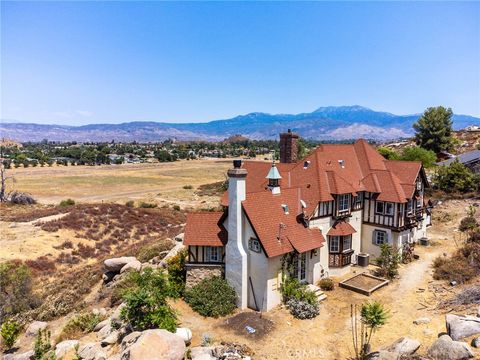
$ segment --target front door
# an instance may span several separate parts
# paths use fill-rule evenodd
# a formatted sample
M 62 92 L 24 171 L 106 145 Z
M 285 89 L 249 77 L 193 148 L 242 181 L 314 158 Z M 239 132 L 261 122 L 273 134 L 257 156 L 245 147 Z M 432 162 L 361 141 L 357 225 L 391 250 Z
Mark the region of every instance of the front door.
M 307 280 L 307 255 L 306 253 L 302 253 L 300 254 L 296 254 L 294 260 L 294 270 L 292 276 L 297 278 L 300 282 L 306 282 Z

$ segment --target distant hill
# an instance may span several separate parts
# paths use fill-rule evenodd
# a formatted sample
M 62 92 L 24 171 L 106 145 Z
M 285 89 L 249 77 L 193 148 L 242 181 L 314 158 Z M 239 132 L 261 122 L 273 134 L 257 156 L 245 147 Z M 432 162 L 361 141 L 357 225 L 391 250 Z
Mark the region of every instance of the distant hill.
M 179 140 L 203 140 L 210 141 L 221 140 L 237 134 L 253 139 L 277 139 L 280 132 L 284 132 L 289 128 L 306 138 L 324 140 L 336 140 L 360 138 L 359 137 L 382 140 L 389 140 L 412 136 L 412 124 L 419 118 L 420 114 L 404 115 L 396 115 L 389 113 L 376 111 L 357 105 L 352 106 L 322 107 L 310 113 L 290 114 L 272 114 L 256 112 L 224 120 L 217 120 L 204 123 L 186 123 L 182 124 L 158 122 L 131 122 L 119 124 L 95 124 L 80 126 L 47 125 L 7 122 L 0 123 L 0 136 L 24 142 L 29 141 L 35 142 L 45 139 L 53 141 L 138 141 L 143 142 L 164 140 L 170 138 L 175 138 Z M 454 129 L 461 129 L 469 125 L 475 124 L 480 125 L 480 118 L 464 115 L 453 115 Z

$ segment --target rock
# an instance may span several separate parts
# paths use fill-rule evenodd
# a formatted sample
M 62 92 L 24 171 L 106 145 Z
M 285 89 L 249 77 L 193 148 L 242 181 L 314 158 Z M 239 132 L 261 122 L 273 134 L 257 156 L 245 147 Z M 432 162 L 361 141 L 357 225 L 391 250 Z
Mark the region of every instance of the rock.
M 145 330 L 136 340 L 136 341 L 124 350 L 121 354 L 121 360 L 142 360 L 146 359 L 155 360 L 182 360 L 185 356 L 186 347 L 184 341 L 178 336 L 162 329 Z
M 109 336 L 114 330 L 111 325 L 111 323 L 108 323 L 100 329 L 97 334 L 97 338 L 100 340 L 103 340 Z
M 26 331 L 26 335 L 29 336 L 36 336 L 40 330 L 43 330 L 47 328 L 48 324 L 47 322 L 37 321 L 33 321 L 35 322 L 30 323 Z
M 397 360 L 401 358 L 401 354 L 397 352 L 392 352 L 385 350 L 381 350 L 372 353 L 367 356 L 367 360 Z
M 128 263 L 124 266 L 121 268 L 120 273 L 123 273 L 129 270 L 131 270 L 140 271 L 142 267 L 142 263 L 140 261 L 136 260 Z
M 477 337 L 473 339 L 471 345 L 472 343 L 472 346 L 476 348 L 480 348 L 480 337 Z
M 99 342 L 95 342 L 93 343 L 88 343 L 84 345 L 79 348 L 78 353 L 79 357 L 83 360 L 106 360 L 107 356 L 105 352 L 103 350 Z
M 216 358 L 213 354 L 213 347 L 193 347 L 195 348 L 191 348 L 190 354 L 191 358 L 191 360 L 216 360 Z
M 190 344 L 192 337 L 192 333 L 190 329 L 181 327 L 182 328 L 177 328 L 175 334 L 183 339 L 186 345 Z
M 104 283 L 108 283 L 112 281 L 113 279 L 118 273 L 113 271 L 106 271 L 102 276 L 102 280 L 103 278 Z
M 469 346 L 466 343 L 452 340 L 449 335 L 442 335 L 436 340 L 428 350 L 427 355 L 434 359 L 439 360 L 464 360 L 475 357 Z
M 450 336 L 453 340 L 459 340 L 473 335 L 480 334 L 480 318 L 475 317 L 471 316 L 459 316 L 451 314 L 446 314 L 446 325 L 447 331 Z
M 119 326 L 122 324 L 121 316 L 121 312 L 122 310 L 126 305 L 125 303 L 121 303 L 115 310 L 111 316 L 110 317 L 111 323 L 112 323 Z
M 430 323 L 431 319 L 427 317 L 422 317 L 420 318 L 419 318 L 413 321 L 413 322 L 415 325 L 426 324 Z
M 138 338 L 138 337 L 142 335 L 142 332 L 136 331 L 129 334 L 122 339 L 121 348 L 122 352 L 123 351 L 134 343 L 135 343 Z
M 417 351 L 421 344 L 418 340 L 412 339 L 407 337 L 403 337 L 394 342 L 394 343 L 384 350 L 386 350 L 390 352 L 396 352 L 402 355 L 409 355 L 413 354 Z
M 31 350 L 30 351 L 19 354 L 5 354 L 2 359 L 5 360 L 33 360 L 34 358 L 34 352 L 35 351 Z
M 111 258 L 104 261 L 104 269 L 108 272 L 114 272 L 118 273 L 122 268 L 123 267 L 130 262 L 138 260 L 134 257 L 120 257 L 118 258 Z
M 110 334 L 101 341 L 101 346 L 104 347 L 114 344 L 118 342 L 120 336 L 119 331 L 112 331 Z
M 79 341 L 77 340 L 66 340 L 59 343 L 55 346 L 55 354 L 56 358 L 61 358 L 65 357 L 65 355 L 71 351 L 74 351 L 75 347 L 79 345 Z
M 110 319 L 106 319 L 102 321 L 97 324 L 94 329 L 95 332 L 99 331 L 106 326 L 110 324 L 111 320 Z
M 182 233 L 178 234 L 177 236 L 175 236 L 174 240 L 178 242 L 183 242 L 184 238 L 184 233 Z
M 477 310 L 477 317 L 480 317 L 480 305 Z

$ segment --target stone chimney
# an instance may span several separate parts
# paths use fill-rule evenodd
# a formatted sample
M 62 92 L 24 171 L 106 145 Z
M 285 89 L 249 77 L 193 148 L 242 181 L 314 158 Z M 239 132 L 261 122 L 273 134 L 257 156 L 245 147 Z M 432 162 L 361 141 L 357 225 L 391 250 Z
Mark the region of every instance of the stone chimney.
M 297 161 L 298 151 L 298 144 L 297 144 L 299 136 L 291 131 L 289 128 L 287 133 L 280 133 L 280 163 L 293 163 Z
M 247 170 L 241 167 L 241 160 L 233 160 L 234 168 L 228 170 L 229 183 L 228 192 L 229 197 L 228 218 L 228 240 L 225 251 L 225 278 L 235 290 L 237 295 L 237 305 L 240 309 L 244 309 L 248 307 L 247 280 L 247 255 L 243 243 L 244 230 L 243 232 L 243 220 L 242 203 L 246 198 L 246 182 Z

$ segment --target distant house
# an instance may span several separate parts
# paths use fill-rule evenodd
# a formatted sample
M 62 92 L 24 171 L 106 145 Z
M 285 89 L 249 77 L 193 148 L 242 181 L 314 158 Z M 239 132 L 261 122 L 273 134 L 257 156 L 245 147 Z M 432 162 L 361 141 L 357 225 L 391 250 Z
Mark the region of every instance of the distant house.
M 239 307 L 267 311 L 281 303 L 282 261 L 287 258 L 291 260 L 290 275 L 305 283 L 314 284 L 324 276 L 346 274 L 357 261 L 357 254 L 366 253 L 373 257 L 380 255 L 380 245 L 387 243 L 399 249 L 426 236 L 427 227 L 430 223 L 430 214 L 424 199 L 424 189 L 429 186 L 421 162 L 397 161 L 386 160 L 367 141 L 359 140 L 352 144 L 333 145 L 329 144 L 322 145 L 302 161 L 297 160 L 297 136 L 289 131 L 280 135 L 280 163 L 235 160 L 233 168 L 228 171 L 229 186 L 221 201 L 224 211 L 190 213 L 187 217 L 184 242 L 189 251 L 187 266 L 187 287 L 211 275 L 223 275 L 237 293 Z
M 454 162 L 454 161 L 458 161 L 468 167 L 471 171 L 475 173 L 480 174 L 480 150 L 476 150 L 468 152 L 462 154 L 438 163 L 436 165 L 443 166 L 447 166 Z

